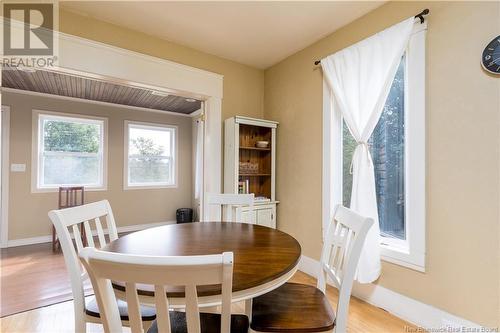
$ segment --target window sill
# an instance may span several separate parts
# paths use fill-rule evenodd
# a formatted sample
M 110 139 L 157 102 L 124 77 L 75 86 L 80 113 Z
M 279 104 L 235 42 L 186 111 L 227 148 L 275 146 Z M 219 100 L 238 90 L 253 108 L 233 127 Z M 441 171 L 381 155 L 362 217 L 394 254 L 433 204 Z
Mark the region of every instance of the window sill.
M 131 185 L 126 186 L 125 185 L 123 189 L 127 191 L 128 190 L 144 190 L 163 189 L 174 189 L 178 188 L 177 184 L 174 184 L 170 185 L 139 185 L 135 186 Z
M 398 247 L 388 245 L 384 244 L 381 244 L 381 259 L 384 261 L 401 266 L 415 270 L 421 272 L 425 272 L 425 259 L 424 255 L 411 254 L 409 250 Z
M 50 188 L 35 188 L 31 190 L 31 193 L 35 194 L 40 193 L 55 193 L 59 192 L 59 187 L 52 187 Z M 83 186 L 85 192 L 93 192 L 108 191 L 107 187 L 87 187 L 84 185 L 71 185 L 74 186 Z

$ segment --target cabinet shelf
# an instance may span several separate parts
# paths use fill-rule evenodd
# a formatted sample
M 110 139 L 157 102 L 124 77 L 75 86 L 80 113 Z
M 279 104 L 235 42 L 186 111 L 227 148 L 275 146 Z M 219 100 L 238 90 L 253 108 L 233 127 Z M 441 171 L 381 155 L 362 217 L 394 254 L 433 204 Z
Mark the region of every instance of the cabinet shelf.
M 250 177 L 267 177 L 272 175 L 269 173 L 239 173 L 239 176 Z
M 265 148 L 253 147 L 244 147 L 240 146 L 239 148 L 242 150 L 248 150 L 265 151 L 271 151 L 271 148 L 269 147 Z

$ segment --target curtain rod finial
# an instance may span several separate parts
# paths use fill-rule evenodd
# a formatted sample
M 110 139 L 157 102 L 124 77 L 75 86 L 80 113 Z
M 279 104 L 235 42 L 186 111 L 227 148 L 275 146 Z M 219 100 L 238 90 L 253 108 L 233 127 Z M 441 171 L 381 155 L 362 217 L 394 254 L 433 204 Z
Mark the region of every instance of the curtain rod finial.
M 415 14 L 415 18 L 419 18 L 420 19 L 420 23 L 424 23 L 424 16 L 429 14 L 429 9 L 425 8 L 427 9 L 425 9 L 420 13 L 416 15 Z

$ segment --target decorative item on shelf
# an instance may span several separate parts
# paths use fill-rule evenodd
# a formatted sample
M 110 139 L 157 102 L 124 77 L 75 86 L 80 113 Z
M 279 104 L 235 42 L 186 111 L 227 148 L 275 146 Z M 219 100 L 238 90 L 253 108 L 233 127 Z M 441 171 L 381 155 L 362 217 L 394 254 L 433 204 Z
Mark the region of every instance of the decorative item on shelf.
M 256 147 L 261 148 L 268 148 L 269 144 L 269 141 L 257 141 L 255 145 Z
M 239 172 L 242 174 L 257 174 L 259 169 L 259 164 L 255 162 L 252 162 L 248 161 L 246 162 L 239 162 Z
M 248 169 L 247 162 L 239 162 L 239 173 L 242 174 L 247 173 Z
M 257 196 L 253 199 L 257 202 L 257 201 L 260 202 L 270 202 L 270 198 L 263 196 Z

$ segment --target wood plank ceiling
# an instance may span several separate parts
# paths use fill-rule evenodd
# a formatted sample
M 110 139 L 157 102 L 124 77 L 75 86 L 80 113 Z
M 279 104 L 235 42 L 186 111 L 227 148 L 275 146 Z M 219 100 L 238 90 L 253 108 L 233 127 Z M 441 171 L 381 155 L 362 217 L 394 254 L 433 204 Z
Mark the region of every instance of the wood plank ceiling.
M 31 71 L 26 71 L 15 69 L 7 68 L 2 69 L 2 87 L 12 88 L 15 89 L 84 99 L 138 107 L 180 113 L 185 114 L 189 114 L 201 108 L 201 101 L 184 97 L 173 95 L 161 96 L 153 94 L 151 90 L 123 85 L 76 76 L 41 70 Z

